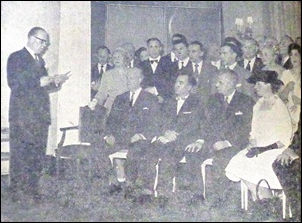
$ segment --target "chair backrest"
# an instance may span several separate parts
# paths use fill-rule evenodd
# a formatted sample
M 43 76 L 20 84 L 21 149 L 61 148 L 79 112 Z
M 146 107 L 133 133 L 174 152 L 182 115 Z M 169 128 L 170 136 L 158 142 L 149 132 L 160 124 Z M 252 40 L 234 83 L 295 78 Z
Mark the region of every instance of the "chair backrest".
M 81 142 L 86 142 L 93 143 L 100 139 L 100 137 L 104 132 L 105 128 L 106 114 L 106 108 L 102 106 L 98 105 L 99 106 L 96 106 L 95 110 L 91 110 L 88 106 L 82 107 L 80 107 L 80 111 L 79 130 L 79 138 Z

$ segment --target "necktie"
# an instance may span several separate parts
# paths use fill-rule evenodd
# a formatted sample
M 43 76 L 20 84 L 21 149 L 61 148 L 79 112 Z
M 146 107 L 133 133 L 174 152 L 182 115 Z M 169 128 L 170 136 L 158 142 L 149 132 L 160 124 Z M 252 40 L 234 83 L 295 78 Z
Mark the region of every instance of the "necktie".
M 252 61 L 248 61 L 248 63 L 246 67 L 246 70 L 252 71 L 251 70 L 250 62 Z
M 130 107 L 132 107 L 134 98 L 134 93 L 130 92 L 130 102 L 129 103 Z
M 150 60 L 151 64 L 156 63 L 160 62 L 157 60 Z
M 184 61 L 179 61 L 181 65 L 180 66 L 179 70 L 183 68 L 184 66 Z
M 198 74 L 199 74 L 199 69 L 198 71 L 199 65 L 200 64 L 195 64 L 195 73 Z
M 99 71 L 100 75 L 104 73 L 103 72 L 104 65 L 101 65 L 100 72 Z

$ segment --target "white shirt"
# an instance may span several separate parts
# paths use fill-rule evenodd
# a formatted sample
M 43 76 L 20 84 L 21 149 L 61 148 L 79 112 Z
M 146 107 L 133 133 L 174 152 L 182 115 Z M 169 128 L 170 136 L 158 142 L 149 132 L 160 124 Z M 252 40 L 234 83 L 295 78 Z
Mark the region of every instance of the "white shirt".
M 174 62 L 178 60 L 178 59 L 173 51 L 171 51 L 171 61 Z
M 217 67 L 218 71 L 220 69 L 221 65 L 221 60 L 217 60 L 219 61 L 211 61 L 211 64 L 216 67 Z
M 200 61 L 198 64 L 198 74 L 202 73 L 201 72 L 202 67 L 203 63 L 203 61 Z M 196 67 L 196 63 L 192 62 L 193 72 L 197 72 L 195 71 Z
M 107 68 L 107 63 L 103 65 L 101 65 L 99 62 L 98 65 L 98 70 L 100 74 L 102 68 L 103 73 L 106 72 Z M 103 66 L 103 69 L 102 67 Z
M 134 60 L 133 58 L 130 62 L 129 68 L 133 68 L 134 66 Z
M 236 91 L 235 89 L 233 92 L 233 93 L 228 96 L 224 96 L 224 99 L 229 105 L 230 103 L 231 102 L 234 95 Z
M 130 90 L 130 95 L 129 99 L 131 102 L 131 98 L 133 94 L 133 100 L 132 105 L 133 107 L 142 89 L 141 87 L 134 92 L 131 92 Z
M 256 57 L 253 57 L 250 61 L 250 70 L 248 71 L 252 71 L 253 69 L 254 64 L 256 59 Z M 245 70 L 248 64 L 249 60 L 245 59 L 244 60 L 244 66 Z
M 158 58 L 153 58 L 149 57 L 149 59 L 153 73 L 155 73 L 155 71 L 161 58 L 161 56 L 156 57 Z M 150 62 L 154 60 L 155 60 L 159 61 L 157 63 L 155 62 L 152 63 Z
M 184 67 L 186 67 L 189 61 L 189 57 L 185 58 L 187 59 L 180 61 L 182 60 L 178 60 L 178 68 L 179 70 L 183 68 Z M 183 66 L 182 64 L 183 61 Z
M 182 107 L 185 102 L 185 100 L 190 96 L 188 95 L 183 98 L 178 98 L 180 99 L 176 98 L 178 99 L 177 102 L 177 116 Z
M 33 50 L 32 50 L 27 46 L 24 47 L 27 49 L 27 50 L 36 61 L 36 55 Z
M 288 54 L 287 56 L 282 59 L 282 65 L 284 65 L 287 61 L 289 58 Z
M 235 63 L 231 64 L 233 65 L 229 65 L 225 66 L 227 67 L 231 70 L 232 70 L 236 67 L 237 63 L 236 61 Z

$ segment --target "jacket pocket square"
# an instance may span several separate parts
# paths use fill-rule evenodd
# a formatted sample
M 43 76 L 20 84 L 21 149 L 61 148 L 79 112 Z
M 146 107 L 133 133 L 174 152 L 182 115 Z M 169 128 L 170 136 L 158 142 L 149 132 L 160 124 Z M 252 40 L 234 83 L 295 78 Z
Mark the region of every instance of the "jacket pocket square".
M 143 110 L 149 110 L 149 108 L 148 107 L 144 107 Z
M 234 114 L 236 115 L 240 115 L 244 114 L 240 111 L 239 111 Z
M 191 114 L 193 112 L 183 112 L 183 114 Z

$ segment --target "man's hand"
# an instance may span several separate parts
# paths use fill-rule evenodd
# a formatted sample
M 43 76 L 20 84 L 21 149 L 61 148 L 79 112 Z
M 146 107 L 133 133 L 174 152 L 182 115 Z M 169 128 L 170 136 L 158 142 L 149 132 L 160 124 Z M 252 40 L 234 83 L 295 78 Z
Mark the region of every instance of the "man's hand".
M 134 143 L 141 140 L 146 140 L 146 138 L 141 134 L 135 134 L 131 139 L 131 143 Z
M 40 78 L 40 86 L 43 87 L 44 87 L 54 82 L 54 77 L 48 76 L 44 76 Z
M 226 141 L 217 141 L 213 146 L 214 150 L 218 151 L 224 149 L 228 147 L 230 147 L 228 142 Z
M 92 101 L 88 103 L 88 107 L 92 110 L 95 110 L 95 108 L 98 102 L 97 99 L 93 99 Z
M 180 134 L 176 132 L 171 130 L 167 130 L 164 135 L 165 138 L 169 140 L 169 142 L 175 141 L 176 140 L 178 135 Z
M 54 77 L 54 83 L 57 85 L 63 84 L 66 80 L 68 80 L 70 75 L 67 75 L 71 72 L 70 71 L 64 74 L 62 74 L 54 75 L 53 79 Z
M 112 135 L 108 136 L 106 136 L 104 137 L 105 141 L 108 145 L 113 146 L 115 143 L 115 137 Z
M 185 149 L 185 151 L 194 153 L 195 152 L 199 152 L 201 150 L 204 143 L 204 140 L 203 142 L 201 141 L 196 141 L 196 142 L 189 144 Z
M 166 144 L 170 142 L 165 136 L 162 136 L 158 137 L 157 141 L 162 142 L 160 143 Z

